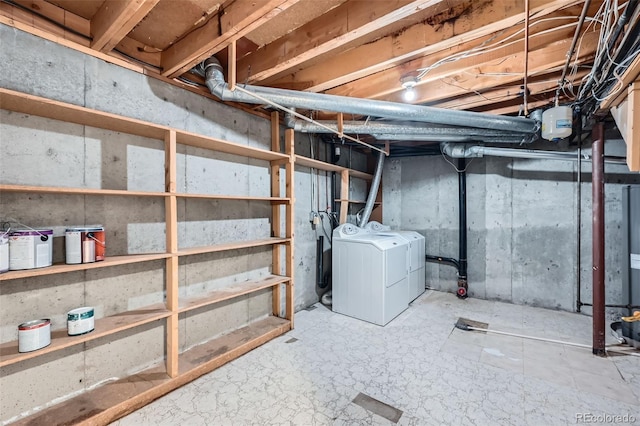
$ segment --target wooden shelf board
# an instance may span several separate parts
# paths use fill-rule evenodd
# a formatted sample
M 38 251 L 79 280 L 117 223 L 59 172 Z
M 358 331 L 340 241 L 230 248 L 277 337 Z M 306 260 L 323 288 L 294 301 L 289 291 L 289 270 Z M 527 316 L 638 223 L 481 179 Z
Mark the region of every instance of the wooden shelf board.
M 360 200 L 342 199 L 335 199 L 336 202 L 347 202 L 351 204 L 366 204 L 366 200 Z M 374 205 L 379 205 L 382 203 L 378 201 L 376 201 L 375 200 Z
M 170 195 L 170 194 L 163 192 L 134 191 L 126 190 L 117 190 L 90 188 L 75 188 L 34 186 L 24 185 L 16 185 L 0 184 L 0 192 L 14 192 L 37 193 L 72 194 L 70 195 L 98 195 L 121 196 L 134 196 L 138 197 L 142 196 L 157 197 L 164 197 Z
M 200 135 L 180 130 L 176 130 L 176 137 L 177 143 L 196 147 L 218 151 L 245 157 L 249 157 L 268 161 L 289 159 L 289 155 L 279 153 L 244 145 L 229 142 L 219 139 Z
M 10 271 L 0 275 L 0 281 L 48 275 L 71 272 L 122 265 L 127 264 L 151 261 L 163 259 L 173 256 L 171 254 L 165 253 L 158 253 L 156 254 L 142 254 L 119 256 L 107 256 L 104 261 L 80 264 L 55 264 L 49 267 L 25 270 Z
M 369 174 L 370 173 L 363 172 L 356 170 L 349 169 L 349 175 L 354 178 L 357 178 L 365 180 L 370 181 L 373 179 L 373 175 Z
M 96 320 L 95 323 L 95 330 L 87 334 L 76 336 L 68 336 L 66 329 L 59 330 L 51 332 L 51 345 L 36 351 L 24 353 L 18 353 L 18 341 L 8 342 L 0 345 L 0 367 L 1 367 L 36 357 L 106 336 L 135 327 L 164 318 L 172 314 L 166 309 L 164 304 L 158 304 L 131 311 L 127 311 L 122 313 Z
M 258 196 L 239 196 L 229 195 L 176 193 L 122 190 L 116 190 L 92 188 L 75 188 L 34 186 L 26 185 L 0 184 L 0 192 L 48 193 L 59 194 L 82 195 L 132 196 L 139 197 L 166 197 L 172 195 L 183 198 L 206 199 L 238 200 L 259 201 L 267 201 L 276 204 L 286 204 L 291 200 L 288 198 L 280 197 Z
M 83 125 L 163 140 L 165 135 L 171 128 L 110 113 L 104 112 L 6 89 L 0 87 L 0 108 L 8 110 Z M 204 136 L 176 129 L 176 137 L 178 143 L 237 155 L 270 161 L 289 159 L 288 155 L 225 141 L 220 139 Z
M 351 169 L 341 166 L 328 163 L 321 161 L 298 155 L 295 155 L 295 164 L 297 165 L 328 171 L 340 172 L 348 170 L 350 176 L 356 178 L 368 180 L 372 180 L 372 175 L 367 173 Z
M 189 350 L 180 355 L 180 376 L 190 376 L 189 381 L 194 379 L 215 369 L 284 333 L 291 330 L 291 324 L 289 320 L 272 316 L 256 321 L 246 326 Z
M 256 247 L 275 244 L 286 243 L 291 240 L 287 238 L 269 238 L 267 239 L 253 240 L 213 245 L 209 246 L 180 249 L 177 254 L 179 256 L 184 256 L 216 252 L 247 248 Z
M 181 198 L 208 199 L 234 200 L 261 201 L 268 201 L 274 204 L 286 204 L 290 202 L 290 198 L 276 197 L 246 196 L 221 195 L 209 194 L 172 193 L 168 195 L 175 195 Z
M 271 340 L 291 330 L 291 323 L 287 320 L 275 317 L 268 317 L 201 345 L 195 347 L 181 354 L 179 360 L 180 368 L 178 376 L 171 378 L 166 374 L 164 364 L 158 365 L 128 377 L 107 384 L 18 421 L 13 425 L 56 424 L 72 424 L 85 425 L 108 424 L 119 418 L 180 387 Z
M 181 302 L 181 306 L 178 311 L 181 313 L 207 306 L 247 294 L 288 282 L 290 278 L 282 276 L 271 275 L 260 280 L 243 282 L 235 285 L 220 289 L 216 289 L 205 296 L 196 298 L 188 298 Z
M 321 161 L 298 155 L 295 155 L 295 164 L 301 166 L 313 168 L 321 170 L 339 172 L 346 170 L 346 168 L 341 166 L 328 163 Z
M 154 124 L 109 113 L 90 109 L 83 107 L 14 91 L 8 89 L 0 88 L 0 107 L 3 109 L 83 125 L 162 140 L 169 128 Z

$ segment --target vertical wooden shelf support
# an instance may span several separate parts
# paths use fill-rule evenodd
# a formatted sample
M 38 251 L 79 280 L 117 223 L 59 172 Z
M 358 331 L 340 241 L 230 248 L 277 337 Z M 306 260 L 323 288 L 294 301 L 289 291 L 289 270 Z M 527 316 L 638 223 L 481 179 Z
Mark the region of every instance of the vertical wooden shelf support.
M 236 84 L 236 59 L 237 57 L 236 42 L 234 39 L 228 46 L 228 72 L 229 90 L 234 91 Z
M 176 133 L 173 129 L 166 132 L 165 141 L 165 189 L 170 195 L 165 199 L 166 241 L 166 250 L 173 255 L 166 259 L 166 305 L 168 310 L 172 312 L 167 318 L 166 361 L 167 374 L 171 377 L 175 377 L 179 374 L 178 363 L 179 348 L 178 327 L 179 317 L 178 313 L 179 263 L 177 254 L 178 248 L 177 215 L 176 180 L 177 173 L 176 156 Z
M 279 115 L 278 111 L 271 112 L 271 149 L 275 152 L 280 152 L 280 130 Z M 270 166 L 271 170 L 271 197 L 281 197 L 280 168 L 280 161 L 272 161 Z M 272 207 L 272 237 L 281 237 L 281 206 L 273 204 Z M 281 261 L 281 245 L 274 245 L 272 251 L 272 273 L 275 275 L 280 275 L 282 270 Z M 273 286 L 272 295 L 272 307 L 274 316 L 281 317 L 281 285 Z
M 285 170 L 286 176 L 286 197 L 290 200 L 286 210 L 286 237 L 290 239 L 286 247 L 286 275 L 291 279 L 286 287 L 286 309 L 285 318 L 290 320 L 292 330 L 294 327 L 294 266 L 295 262 L 294 253 L 294 220 L 293 207 L 295 204 L 295 186 L 294 182 L 295 162 L 295 134 L 293 129 L 287 129 L 285 132 L 285 153 L 290 156 L 286 164 Z
M 340 196 L 341 200 L 340 205 L 340 224 L 346 223 L 347 219 L 349 203 L 348 198 L 349 200 L 349 170 L 343 170 L 341 173 L 341 185 Z

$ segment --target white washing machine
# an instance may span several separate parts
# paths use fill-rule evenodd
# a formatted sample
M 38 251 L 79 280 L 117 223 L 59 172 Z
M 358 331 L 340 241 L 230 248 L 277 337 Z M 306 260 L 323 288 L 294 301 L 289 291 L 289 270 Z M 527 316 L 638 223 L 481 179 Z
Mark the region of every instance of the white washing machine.
M 409 246 L 406 240 L 398 235 L 377 235 L 351 224 L 343 224 L 334 230 L 332 243 L 332 305 L 333 311 L 379 325 L 384 326 L 408 307 L 408 278 L 407 259 Z
M 425 291 L 425 237 L 421 234 L 415 231 L 391 231 L 390 227 L 375 221 L 371 221 L 365 225 L 365 229 L 373 233 L 382 234 L 389 233 L 396 234 L 407 240 L 409 244 L 408 268 L 409 272 L 408 301 L 413 301 Z

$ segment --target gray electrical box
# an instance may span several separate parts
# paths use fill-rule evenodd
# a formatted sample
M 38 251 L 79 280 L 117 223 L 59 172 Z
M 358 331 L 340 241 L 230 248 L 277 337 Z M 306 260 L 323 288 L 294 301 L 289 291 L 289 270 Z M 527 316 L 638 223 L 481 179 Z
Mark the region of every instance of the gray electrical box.
M 623 259 L 623 288 L 624 304 L 627 300 L 632 306 L 640 306 L 640 185 L 631 185 L 623 187 L 623 217 L 624 235 L 623 248 L 624 252 Z

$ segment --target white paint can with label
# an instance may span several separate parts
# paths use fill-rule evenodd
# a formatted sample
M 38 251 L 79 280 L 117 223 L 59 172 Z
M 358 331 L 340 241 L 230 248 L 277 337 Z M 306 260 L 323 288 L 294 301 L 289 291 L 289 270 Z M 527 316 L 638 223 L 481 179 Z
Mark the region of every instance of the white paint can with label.
M 94 307 L 81 307 L 68 312 L 67 319 L 68 335 L 72 336 L 84 334 L 93 331 L 95 327 L 94 316 Z
M 49 229 L 25 229 L 12 231 L 9 237 L 9 270 L 18 270 L 31 269 L 52 266 L 53 242 L 53 230 Z
M 40 319 L 38 320 L 34 320 L 23 323 L 18 326 L 18 352 L 29 352 L 44 348 L 51 343 L 51 324 L 49 319 Z
M 9 240 L 8 233 L 6 232 L 4 233 L 0 233 L 0 273 L 3 273 L 9 271 Z
M 105 249 L 106 249 L 104 228 L 97 224 L 96 226 L 67 228 L 65 234 L 65 247 L 66 263 L 70 264 L 91 263 L 104 260 L 105 256 Z

